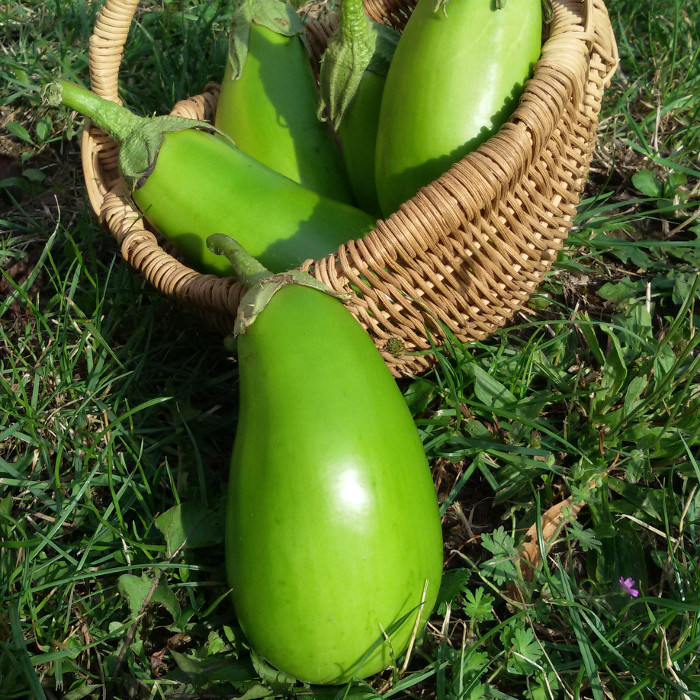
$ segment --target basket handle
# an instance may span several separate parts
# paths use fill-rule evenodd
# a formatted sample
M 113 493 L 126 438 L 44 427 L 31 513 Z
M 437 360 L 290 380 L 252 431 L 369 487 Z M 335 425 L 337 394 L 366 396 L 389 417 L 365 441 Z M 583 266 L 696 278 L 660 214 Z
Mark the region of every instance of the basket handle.
M 98 17 L 92 34 L 89 41 L 89 64 L 91 88 L 93 92 L 111 101 L 121 104 L 118 94 L 118 74 L 123 55 L 123 51 L 128 35 L 131 23 L 138 4 L 139 0 L 107 0 Z

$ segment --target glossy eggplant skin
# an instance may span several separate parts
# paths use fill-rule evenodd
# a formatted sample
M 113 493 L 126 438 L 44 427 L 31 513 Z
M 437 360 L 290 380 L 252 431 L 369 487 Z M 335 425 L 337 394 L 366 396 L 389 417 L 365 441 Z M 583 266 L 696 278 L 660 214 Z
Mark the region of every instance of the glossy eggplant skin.
M 207 236 L 219 232 L 235 235 L 257 259 L 274 271 L 283 271 L 298 265 L 308 258 L 320 258 L 333 252 L 348 240 L 361 237 L 374 226 L 375 218 L 356 208 L 320 195 L 277 173 L 215 135 L 194 128 L 165 135 L 154 169 L 142 185 L 132 192 L 133 200 L 150 224 L 181 251 L 191 265 L 200 271 L 220 275 L 231 275 L 231 268 L 226 259 L 207 250 L 205 243 Z
M 303 681 L 320 684 L 339 684 L 381 671 L 406 650 L 419 612 L 423 623 L 434 606 L 442 572 L 442 534 L 436 496 L 425 454 L 411 414 L 396 383 L 368 335 L 338 300 L 318 290 L 292 285 L 280 289 L 238 342 L 240 378 L 240 413 L 231 463 L 226 528 L 226 564 L 236 615 L 250 643 L 270 664 Z M 383 631 L 390 635 L 392 651 L 384 641 Z
M 422 187 L 435 180 L 459 160 L 493 135 L 510 116 L 516 107 L 524 86 L 541 52 L 542 13 L 541 0 L 509 0 L 499 9 L 495 0 L 418 0 L 399 42 L 386 77 L 377 130 L 375 173 L 378 196 L 384 216 L 389 216 Z

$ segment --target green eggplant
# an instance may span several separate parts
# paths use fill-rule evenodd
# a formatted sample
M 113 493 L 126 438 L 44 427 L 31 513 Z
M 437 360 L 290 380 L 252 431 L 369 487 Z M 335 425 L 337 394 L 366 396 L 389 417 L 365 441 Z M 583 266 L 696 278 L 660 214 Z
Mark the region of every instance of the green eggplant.
M 509 118 L 517 105 L 525 83 L 541 53 L 542 14 L 541 0 L 502 0 L 500 10 L 493 0 L 418 0 L 402 34 L 386 77 L 377 130 L 375 169 L 377 192 L 384 216 L 389 216 L 422 187 L 434 181 L 452 165 L 492 136 Z
M 319 194 L 268 168 L 213 132 L 210 124 L 172 116 L 142 117 L 79 86 L 64 80 L 46 86 L 45 99 L 52 105 L 63 103 L 89 118 L 120 144 L 119 163 L 120 171 L 133 202 L 153 228 L 180 250 L 188 263 L 197 270 L 222 276 L 232 275 L 232 270 L 225 258 L 212 254 L 206 246 L 206 237 L 221 231 L 234 235 L 245 244 L 247 250 L 271 269 L 281 271 L 297 266 L 307 259 L 324 257 L 352 238 L 359 238 L 374 227 L 375 219 L 359 209 Z
M 229 53 L 216 110 L 215 126 L 234 140 L 237 147 L 274 170 L 324 196 L 350 204 L 354 202 L 338 144 L 328 126 L 316 119 L 317 91 L 311 64 L 302 40 L 303 24 L 293 8 L 283 0 L 236 0 L 230 27 Z
M 340 4 L 338 28 L 330 39 L 321 61 L 319 117 L 323 116 L 327 107 L 332 126 L 338 134 L 342 146 L 346 169 L 356 201 L 361 208 L 377 216 L 381 215 L 375 181 L 375 147 L 381 102 L 386 75 L 400 34 L 390 27 L 370 20 L 365 12 L 362 0 L 343 0 Z
M 436 495 L 422 444 L 404 397 L 369 336 L 339 300 L 325 291 L 309 275 L 290 273 L 270 276 L 225 235 L 209 237 L 210 249 L 225 254 L 250 289 L 242 301 L 236 328 L 240 383 L 240 409 L 231 462 L 226 521 L 226 565 L 235 613 L 252 647 L 271 664 L 290 676 L 313 684 L 338 684 L 377 673 L 399 659 L 434 607 L 441 579 L 443 552 L 441 526 Z

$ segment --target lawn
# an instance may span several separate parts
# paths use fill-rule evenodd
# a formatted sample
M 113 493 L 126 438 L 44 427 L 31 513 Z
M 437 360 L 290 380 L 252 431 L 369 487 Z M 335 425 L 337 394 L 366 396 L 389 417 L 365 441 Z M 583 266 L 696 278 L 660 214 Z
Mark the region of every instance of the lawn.
M 465 345 L 450 337 L 436 353 L 436 368 L 400 382 L 429 458 L 443 516 L 445 573 L 437 607 L 410 657 L 378 676 L 338 688 L 311 687 L 282 676 L 249 650 L 230 605 L 222 554 L 225 483 L 237 412 L 237 369 L 219 335 L 135 275 L 89 208 L 80 166 L 80 117 L 42 106 L 39 87 L 55 76 L 88 83 L 87 44 L 100 3 L 83 0 L 19 1 L 0 5 L 0 263 L 0 698 L 309 698 L 564 699 L 700 698 L 700 313 L 699 127 L 700 123 L 700 8 L 678 0 L 608 0 L 622 62 L 603 103 L 598 142 L 582 203 L 565 247 L 526 307 L 489 339 Z M 164 113 L 179 99 L 222 77 L 229 5 L 221 0 L 146 0 L 132 26 L 120 76 L 123 101 L 141 114 Z

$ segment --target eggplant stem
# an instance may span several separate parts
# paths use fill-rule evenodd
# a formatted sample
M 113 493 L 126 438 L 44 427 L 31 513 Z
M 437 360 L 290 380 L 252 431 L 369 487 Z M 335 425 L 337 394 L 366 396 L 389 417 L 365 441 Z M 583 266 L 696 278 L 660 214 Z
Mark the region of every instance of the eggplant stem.
M 249 289 L 261 281 L 270 277 L 274 274 L 266 268 L 257 260 L 253 257 L 233 238 L 224 234 L 217 233 L 208 237 L 206 243 L 210 251 L 216 254 L 225 256 L 233 267 L 237 278 Z
M 121 143 L 140 126 L 142 118 L 117 103 L 107 100 L 80 86 L 65 80 L 59 80 L 46 86 L 44 90 L 44 98 L 50 105 L 55 106 L 62 104 L 88 118 L 98 127 L 119 143 Z

